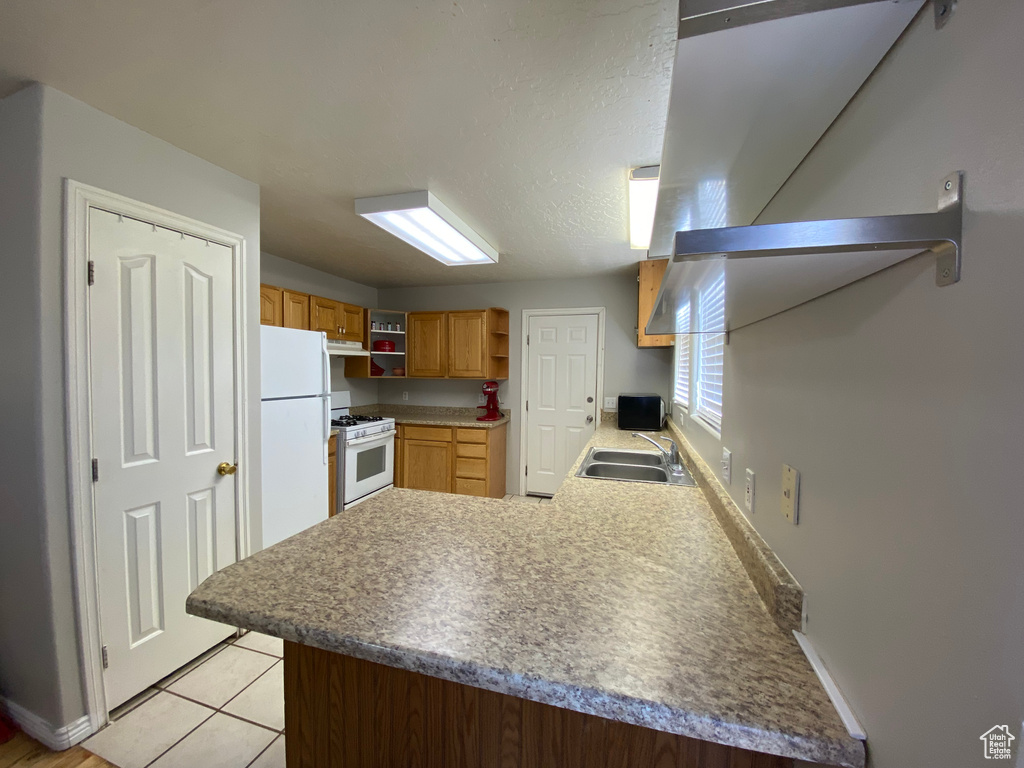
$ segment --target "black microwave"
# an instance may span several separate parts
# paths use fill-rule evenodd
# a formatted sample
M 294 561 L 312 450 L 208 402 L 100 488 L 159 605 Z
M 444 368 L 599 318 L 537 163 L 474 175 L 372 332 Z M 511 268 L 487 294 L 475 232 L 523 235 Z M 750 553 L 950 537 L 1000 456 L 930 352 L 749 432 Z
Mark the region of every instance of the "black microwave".
M 663 428 L 665 422 L 666 412 L 665 403 L 662 397 L 656 394 L 619 394 L 618 401 L 617 424 L 619 429 L 626 430 L 649 431 L 659 430 Z

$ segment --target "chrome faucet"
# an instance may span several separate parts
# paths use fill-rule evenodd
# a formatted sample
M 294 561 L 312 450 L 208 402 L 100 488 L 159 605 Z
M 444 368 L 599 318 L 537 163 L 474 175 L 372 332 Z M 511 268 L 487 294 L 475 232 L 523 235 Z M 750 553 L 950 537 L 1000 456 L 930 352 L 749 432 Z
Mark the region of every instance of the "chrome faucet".
M 672 439 L 668 437 L 659 436 L 658 439 L 668 442 L 671 446 L 671 451 L 665 449 L 648 436 L 633 431 L 632 436 L 641 438 L 647 440 L 661 452 L 666 462 L 674 474 L 683 474 L 682 460 L 676 442 Z

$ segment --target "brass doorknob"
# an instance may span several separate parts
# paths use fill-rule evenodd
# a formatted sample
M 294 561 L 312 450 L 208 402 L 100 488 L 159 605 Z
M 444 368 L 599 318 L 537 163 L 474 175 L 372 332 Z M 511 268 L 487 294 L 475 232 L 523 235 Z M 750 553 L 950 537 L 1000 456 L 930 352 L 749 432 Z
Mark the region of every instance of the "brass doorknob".
M 232 475 L 236 473 L 237 469 L 237 465 L 231 464 L 227 462 L 223 462 L 218 465 L 217 469 L 217 473 L 222 476 Z

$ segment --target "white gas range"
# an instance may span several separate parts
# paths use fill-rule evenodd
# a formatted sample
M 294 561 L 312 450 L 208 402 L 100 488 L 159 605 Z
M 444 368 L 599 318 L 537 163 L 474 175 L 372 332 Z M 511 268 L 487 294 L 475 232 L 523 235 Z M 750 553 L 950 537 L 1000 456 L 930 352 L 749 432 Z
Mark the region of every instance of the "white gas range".
M 331 425 L 338 430 L 338 512 L 347 509 L 392 486 L 394 481 L 394 459 L 395 419 L 377 416 L 350 415 L 350 392 L 331 392 Z

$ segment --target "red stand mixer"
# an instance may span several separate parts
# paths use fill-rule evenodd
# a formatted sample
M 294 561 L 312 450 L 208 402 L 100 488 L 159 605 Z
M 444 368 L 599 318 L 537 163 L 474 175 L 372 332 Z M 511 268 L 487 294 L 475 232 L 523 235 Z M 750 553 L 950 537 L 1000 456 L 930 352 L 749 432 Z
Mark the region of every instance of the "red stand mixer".
M 498 394 L 499 385 L 497 381 L 487 381 L 483 383 L 482 391 L 486 397 L 486 404 L 477 408 L 485 410 L 485 414 L 476 418 L 479 421 L 495 421 L 500 419 L 504 416 L 499 409 Z

